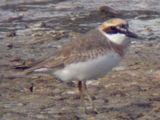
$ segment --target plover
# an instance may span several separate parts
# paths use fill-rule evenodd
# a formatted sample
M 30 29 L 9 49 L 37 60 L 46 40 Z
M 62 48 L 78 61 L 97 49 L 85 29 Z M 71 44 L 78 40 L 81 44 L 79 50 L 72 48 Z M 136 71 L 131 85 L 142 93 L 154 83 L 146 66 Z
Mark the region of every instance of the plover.
M 84 100 L 84 95 L 86 94 L 91 103 L 92 103 L 93 103 L 91 98 L 88 93 L 86 82 L 88 80 L 95 80 L 107 74 L 107 72 L 111 71 L 113 67 L 115 67 L 120 61 L 124 55 L 127 47 L 129 45 L 130 41 L 131 40 L 127 37 L 137 38 L 136 34 L 128 30 L 129 26 L 127 22 L 127 21 L 124 20 L 119 18 L 116 18 L 106 21 L 96 28 L 77 38 L 71 41 L 66 44 L 59 50 L 57 52 L 54 56 L 51 56 L 35 66 L 26 71 L 26 73 L 38 72 L 42 72 L 43 71 L 47 73 L 49 73 L 64 81 L 68 82 L 69 81 L 77 81 L 81 99 Z M 92 104 L 93 108 L 94 110 L 94 108 L 93 104 Z

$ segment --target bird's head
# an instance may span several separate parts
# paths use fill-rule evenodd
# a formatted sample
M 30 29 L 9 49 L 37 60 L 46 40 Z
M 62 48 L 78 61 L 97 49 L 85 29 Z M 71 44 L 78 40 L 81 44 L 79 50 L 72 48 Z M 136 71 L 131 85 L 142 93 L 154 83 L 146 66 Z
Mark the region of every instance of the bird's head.
M 105 36 L 106 36 L 112 41 L 118 43 L 124 42 L 125 38 L 128 37 L 134 38 L 138 38 L 138 36 L 134 33 L 130 31 L 129 32 L 129 27 L 128 22 L 122 19 L 118 18 L 114 18 L 104 22 L 104 23 L 99 26 L 99 30 L 103 32 Z

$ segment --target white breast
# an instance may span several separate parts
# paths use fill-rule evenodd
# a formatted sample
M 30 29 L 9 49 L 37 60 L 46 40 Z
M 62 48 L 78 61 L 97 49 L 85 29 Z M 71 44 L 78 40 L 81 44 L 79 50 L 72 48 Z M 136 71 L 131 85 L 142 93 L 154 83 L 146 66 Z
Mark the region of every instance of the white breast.
M 89 60 L 85 62 L 74 63 L 66 66 L 66 67 L 60 70 L 55 71 L 54 74 L 56 76 L 62 80 L 64 81 L 79 80 L 86 80 L 95 79 L 104 75 L 109 71 L 115 66 L 118 64 L 121 59 L 121 58 L 117 53 L 113 52 L 108 52 L 107 54 L 103 56 L 99 56 L 99 57 L 95 59 Z

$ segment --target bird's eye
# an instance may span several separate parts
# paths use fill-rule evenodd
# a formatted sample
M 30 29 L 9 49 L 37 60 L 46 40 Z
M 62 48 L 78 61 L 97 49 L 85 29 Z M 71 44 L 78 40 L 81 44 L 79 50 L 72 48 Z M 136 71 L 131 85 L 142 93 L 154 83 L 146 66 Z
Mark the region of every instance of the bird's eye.
M 111 27 L 105 31 L 106 33 L 110 34 L 114 34 L 118 33 L 117 29 L 115 28 L 117 27 Z
M 119 27 L 126 29 L 128 28 L 128 24 L 123 24 Z

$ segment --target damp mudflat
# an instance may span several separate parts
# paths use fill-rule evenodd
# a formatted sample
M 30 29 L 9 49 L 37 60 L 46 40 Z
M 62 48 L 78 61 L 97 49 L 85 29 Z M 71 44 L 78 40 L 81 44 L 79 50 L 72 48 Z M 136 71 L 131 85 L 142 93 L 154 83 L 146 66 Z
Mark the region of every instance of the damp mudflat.
M 160 4 L 159 0 L 100 0 L 26 0 L 1 0 L 0 3 L 0 119 L 3 120 L 160 120 L 160 36 L 159 28 L 160 24 Z M 93 98 L 98 112 L 97 114 L 89 113 L 84 113 L 82 104 L 79 98 L 75 83 L 71 84 L 67 84 L 59 81 L 48 75 L 42 74 L 35 74 L 27 76 L 19 75 L 23 70 L 28 68 L 33 63 L 49 55 L 53 55 L 59 47 L 78 35 L 82 33 L 82 34 L 97 26 L 98 26 L 101 22 L 114 17 L 119 17 L 129 20 L 130 28 L 137 33 L 143 38 L 137 40 L 133 40 L 128 50 L 126 55 L 120 64 L 111 72 L 104 77 L 96 81 L 92 81 L 88 82 L 89 91 Z

